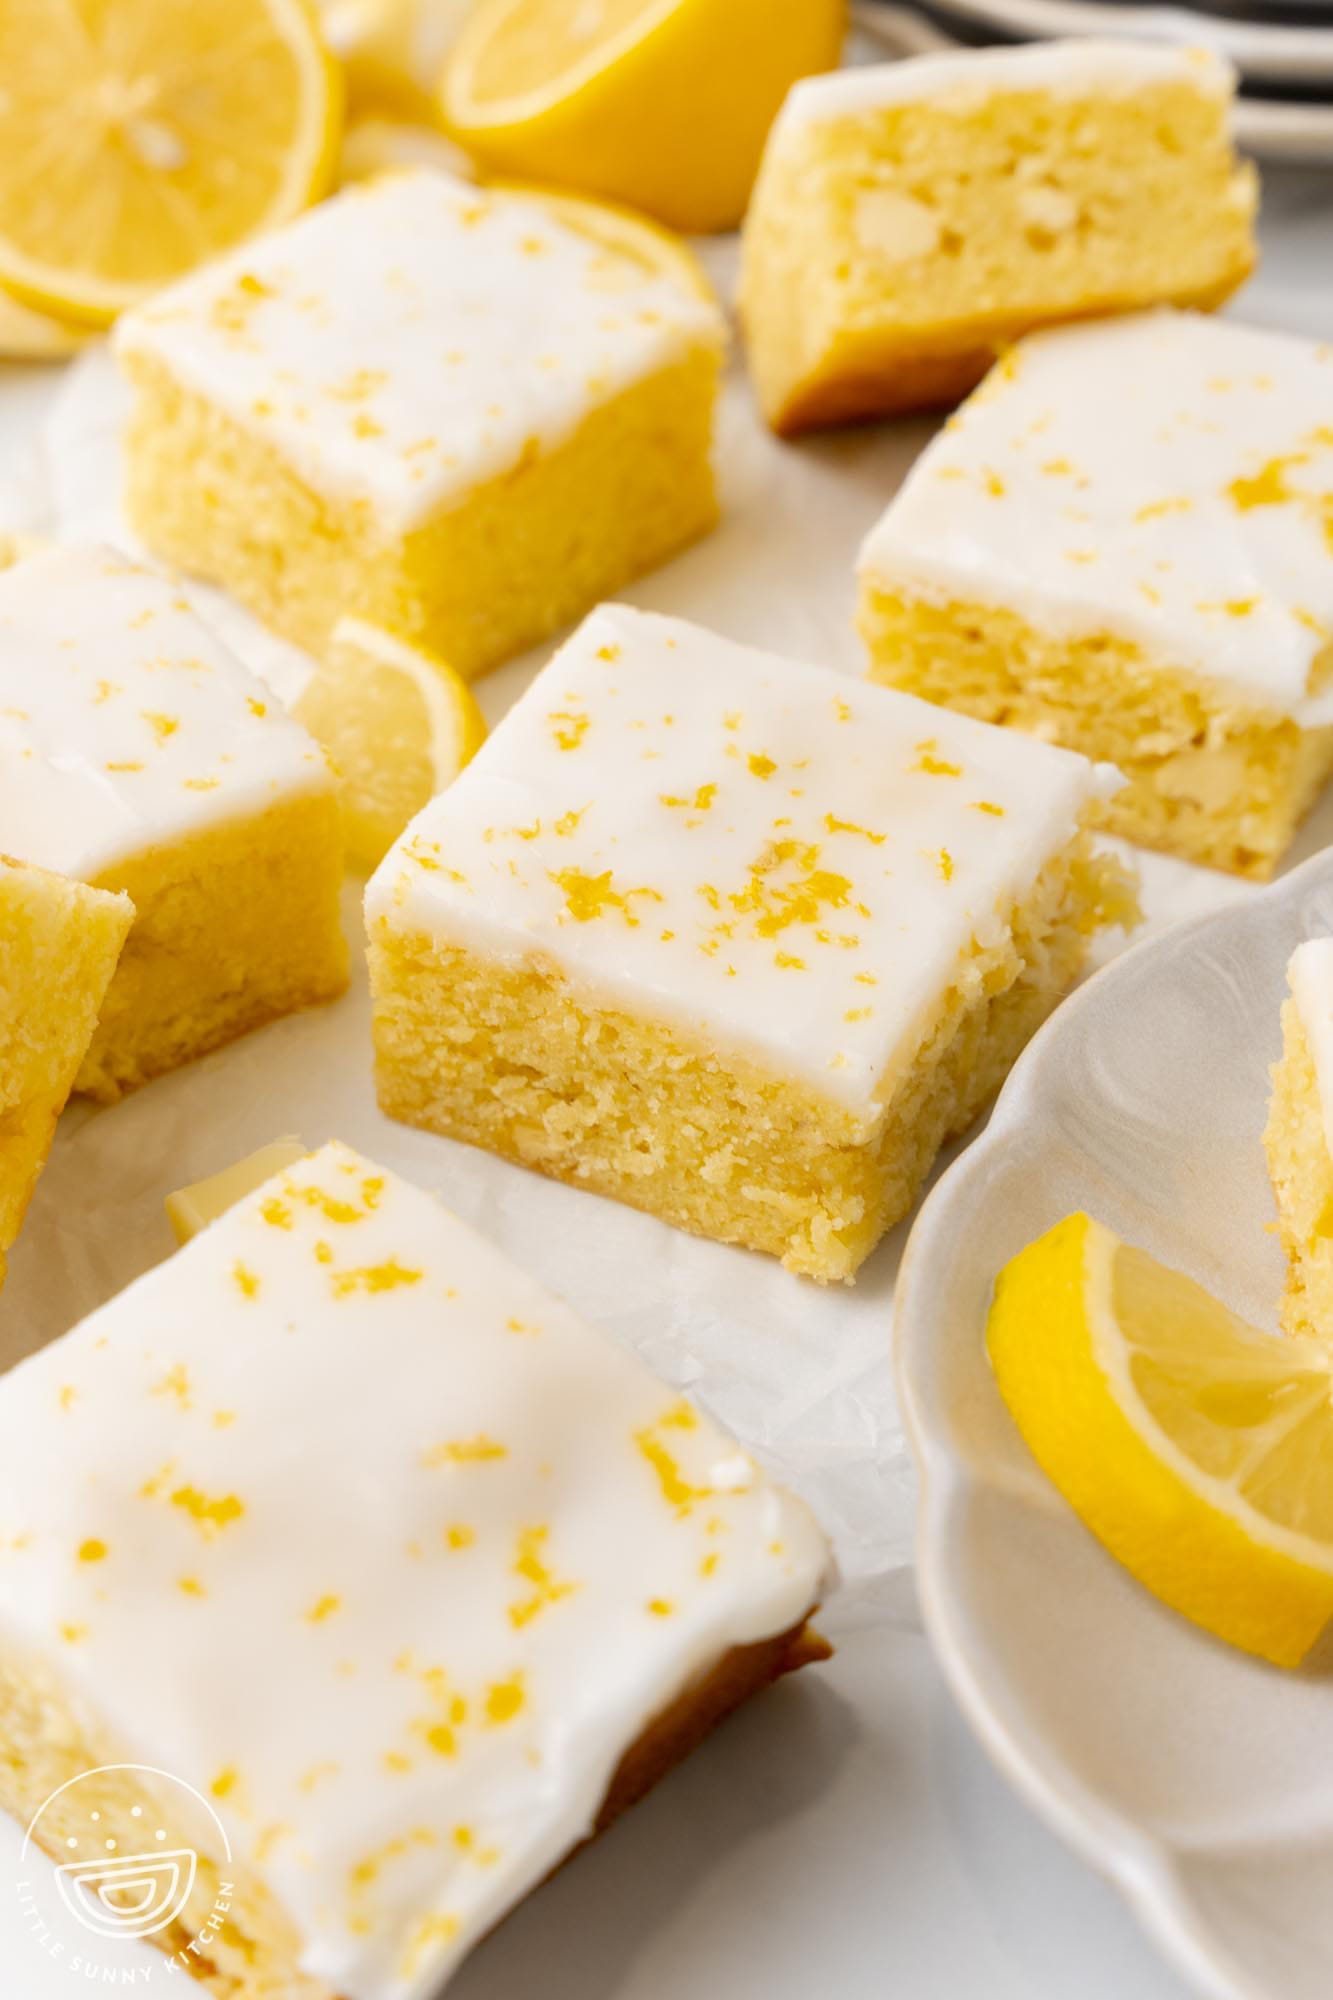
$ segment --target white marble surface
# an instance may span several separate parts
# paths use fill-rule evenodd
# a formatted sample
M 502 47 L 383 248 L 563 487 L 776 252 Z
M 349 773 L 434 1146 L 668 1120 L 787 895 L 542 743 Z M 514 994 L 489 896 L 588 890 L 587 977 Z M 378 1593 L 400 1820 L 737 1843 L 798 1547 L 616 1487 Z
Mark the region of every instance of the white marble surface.
M 1178 2000 L 1187 1990 L 1156 1957 L 1112 1892 L 1040 1827 L 989 1766 L 955 1711 L 922 1638 L 908 1571 L 888 1565 L 868 1615 L 846 1623 L 834 1665 L 761 1699 L 616 1831 L 537 1896 L 476 1957 L 450 1990 L 461 2000 L 668 2000 L 699 1992 L 716 2000 L 810 2000 L 811 1993 L 924 2000 Z M 750 465 L 726 531 L 634 594 L 639 601 L 674 610 L 688 587 L 690 614 L 746 637 L 856 670 L 850 565 L 816 607 L 802 594 L 811 547 L 850 489 L 870 521 L 929 428 L 907 424 L 801 447 L 801 479 L 787 478 L 791 448 L 773 447 L 762 477 Z M 1270 175 L 1263 269 L 1236 310 L 1246 320 L 1321 336 L 1333 335 L 1333 176 Z M 81 1982 L 26 1934 L 18 1897 L 19 1835 L 0 1822 L 0 1995 L 12 2000 L 54 2000 Z M 43 476 L 36 441 L 59 386 L 59 371 L 0 371 L 0 492 Z M 1249 892 L 1164 862 L 1150 871 L 1158 921 Z M 165 1987 L 171 1975 L 143 1948 L 126 1952 L 124 1988 Z M 887 1303 L 902 1231 L 879 1258 L 864 1301 Z M 493 715 L 515 695 L 525 665 L 488 681 L 484 698 Z M 738 630 L 733 578 L 748 563 L 754 608 L 750 631 Z M 1300 851 L 1333 837 L 1333 812 L 1325 806 Z M 82 1144 L 76 1131 L 64 1164 L 74 1167 Z M 50 1179 L 52 1196 L 67 1180 L 58 1162 Z

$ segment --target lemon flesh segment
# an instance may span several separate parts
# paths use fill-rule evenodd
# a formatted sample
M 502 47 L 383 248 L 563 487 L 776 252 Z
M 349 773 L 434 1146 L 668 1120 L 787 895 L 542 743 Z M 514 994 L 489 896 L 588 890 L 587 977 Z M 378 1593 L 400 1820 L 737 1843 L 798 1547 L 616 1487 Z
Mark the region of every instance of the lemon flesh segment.
M 791 85 L 800 77 L 837 66 L 846 27 L 846 0 L 483 0 L 481 0 L 446 64 L 439 103 L 446 126 L 496 172 L 527 177 L 625 202 L 680 230 L 704 232 L 734 228 L 744 212 L 769 127 Z
M 374 867 L 420 809 L 456 777 L 486 738 L 486 724 L 473 694 L 461 677 L 440 658 L 360 619 L 347 617 L 335 625 L 326 656 L 295 707 L 298 717 L 328 752 L 341 780 L 346 846 L 350 865 L 368 870 Z
M 310 1149 L 295 1137 L 285 1137 L 272 1142 L 212 1176 L 171 1193 L 164 1205 L 178 1245 L 182 1246 L 262 1183 L 306 1157 Z
M 986 1336 L 999 1391 L 1034 1457 L 1081 1519 L 1124 1566 L 1162 1601 L 1215 1636 L 1280 1666 L 1297 1666 L 1333 1614 L 1333 1411 L 1328 1354 L 1321 1344 L 1267 1335 L 1239 1320 L 1198 1285 L 1133 1248 L 1083 1213 L 1068 1218 L 1011 1260 L 997 1280 Z
M 0 0 L 0 284 L 35 309 L 89 325 L 108 324 L 119 312 L 254 233 L 288 219 L 330 185 L 341 121 L 341 74 L 324 47 L 309 0 L 64 0 Z

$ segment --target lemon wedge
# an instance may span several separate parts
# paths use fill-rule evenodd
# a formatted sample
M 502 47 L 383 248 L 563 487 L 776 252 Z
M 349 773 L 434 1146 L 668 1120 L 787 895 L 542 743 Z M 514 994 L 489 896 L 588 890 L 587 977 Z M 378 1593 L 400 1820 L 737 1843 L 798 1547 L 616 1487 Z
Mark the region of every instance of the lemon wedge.
M 342 781 L 348 864 L 371 870 L 418 811 L 457 776 L 486 738 L 486 725 L 475 699 L 464 680 L 439 657 L 365 621 L 347 616 L 336 623 L 325 658 L 295 706 L 297 716 L 329 753 Z
M 988 1350 L 1002 1396 L 1035 1458 L 1088 1528 L 1127 1569 L 1162 1601 L 1219 1638 L 1280 1666 L 1297 1666 L 1333 1613 L 1333 1359 L 1321 1343 L 1265 1334 L 1239 1320 L 1193 1281 L 1162 1266 L 1084 1214 L 1074 1214 L 1024 1250 L 1000 1274 L 989 1319 Z
M 552 183 L 629 203 L 679 230 L 707 232 L 734 227 L 744 211 L 769 126 L 789 88 L 799 77 L 837 65 L 846 25 L 845 0 L 588 0 L 478 0 L 445 67 L 440 100 L 446 127 L 494 171 Z
M 33 309 L 96 326 L 243 238 L 291 217 L 326 188 L 335 163 L 341 116 L 341 75 L 325 50 L 309 0 L 100 0 L 97 6 L 0 0 L 0 284 Z

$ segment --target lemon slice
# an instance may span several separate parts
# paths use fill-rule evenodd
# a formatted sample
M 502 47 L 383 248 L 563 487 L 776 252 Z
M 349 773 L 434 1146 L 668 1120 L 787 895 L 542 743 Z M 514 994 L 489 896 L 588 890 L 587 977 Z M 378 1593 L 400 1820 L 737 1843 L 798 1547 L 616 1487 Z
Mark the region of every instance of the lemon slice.
M 1297 1665 L 1333 1613 L 1333 1362 L 1322 1343 L 1263 1334 L 1237 1318 L 1194 1282 L 1169 1270 L 1083 1214 L 1074 1214 L 1028 1247 L 1000 1273 L 988 1326 L 988 1348 L 1001 1393 L 1035 1458 L 1084 1522 L 1122 1564 L 1161 1600 L 1219 1638 L 1281 1666 Z
M 96 326 L 236 242 L 290 217 L 323 191 L 332 176 L 340 122 L 341 76 L 324 47 L 306 0 L 66 0 L 0 0 L 0 284 L 40 311 Z
M 664 279 L 715 304 L 717 296 L 697 256 L 679 237 L 639 215 L 608 202 L 567 194 L 525 183 L 498 181 L 489 184 L 499 191 L 519 195 L 539 203 L 558 221 L 598 243 L 611 253 L 606 270 L 606 282 L 611 286 L 627 267 L 636 267 L 639 274 Z
M 733 228 L 743 214 L 768 129 L 790 86 L 801 76 L 837 65 L 846 24 L 844 0 L 581 0 L 479 0 L 446 64 L 441 94 L 443 119 L 458 138 L 496 171 L 553 183 L 626 202 L 683 231 Z
M 418 116 L 426 114 L 448 52 L 458 37 L 473 0 L 316 0 L 327 43 L 344 65 L 350 103 L 357 109 Z
M 372 869 L 418 811 L 457 776 L 486 738 L 486 724 L 468 685 L 443 660 L 363 620 L 348 617 L 335 625 L 326 657 L 295 706 L 298 717 L 327 750 L 341 777 L 349 865 Z

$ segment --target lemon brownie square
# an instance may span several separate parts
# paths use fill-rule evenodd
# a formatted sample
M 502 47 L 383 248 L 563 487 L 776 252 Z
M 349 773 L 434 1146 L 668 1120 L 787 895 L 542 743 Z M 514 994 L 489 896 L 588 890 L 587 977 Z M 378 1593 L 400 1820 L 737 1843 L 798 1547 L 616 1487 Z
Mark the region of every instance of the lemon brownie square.
M 1000 347 L 1034 326 L 1160 303 L 1213 306 L 1238 287 L 1253 266 L 1254 169 L 1237 163 L 1228 133 L 1235 75 L 1207 51 L 1081 40 L 923 57 L 806 80 L 795 87 L 773 128 L 744 232 L 741 304 L 750 360 L 764 412 L 779 432 L 957 401 L 980 380 Z
M 57 1122 L 94 1034 L 100 1009 L 135 913 L 127 896 L 105 893 L 0 855 L 0 1287 L 6 1275 L 6 1259 L 49 1151 Z
M 1271 1071 L 1271 1097 L 1264 1141 L 1277 1207 L 1280 1237 L 1288 1264 L 1281 1319 L 1288 1334 L 1313 1335 L 1333 1343 L 1333 1108 L 1333 937 L 1305 940 L 1293 954 L 1288 967 L 1288 995 L 1282 1007 L 1282 1055 Z
M 221 583 L 275 628 L 318 654 L 340 615 L 354 615 L 436 649 L 469 677 L 536 641 L 711 527 L 716 517 L 710 427 L 725 334 L 721 314 L 687 252 L 648 226 L 580 201 L 485 191 L 425 169 L 353 188 L 120 321 L 116 344 L 137 396 L 128 442 L 130 516 L 148 544 L 184 569 Z
M 175 584 L 108 550 L 66 547 L 34 555 L 0 575 L 0 851 L 133 900 L 135 919 L 78 1076 L 77 1089 L 107 1100 L 282 1014 L 338 994 L 347 982 L 347 954 L 340 927 L 341 833 L 335 783 L 319 748 L 195 615 Z
M 153 1827 L 166 1855 L 196 1850 L 193 1887 L 161 1916 L 153 1941 L 227 2000 L 425 2000 L 515 1904 L 755 1688 L 825 1652 L 805 1623 L 833 1576 L 827 1543 L 804 1506 L 771 1483 L 743 1449 L 620 1344 L 582 1321 L 418 1188 L 334 1143 L 247 1194 L 173 1256 L 0 1383 L 0 1803 L 95 1897 L 114 1853 L 153 1876 Z
M 597 610 L 550 662 L 458 780 L 418 816 L 372 878 L 366 896 L 379 1099 L 389 1115 L 483 1147 L 701 1234 L 763 1251 L 820 1280 L 849 1279 L 886 1228 L 907 1210 L 943 1139 L 966 1127 L 1081 968 L 1091 930 L 1133 903 L 1116 864 L 1093 852 L 1081 826 L 1091 803 L 1117 780 L 1082 759 L 942 714 L 926 704 L 731 643 L 684 622 L 613 606 Z
M 1104 824 L 1135 842 L 1249 877 L 1269 876 L 1333 765 L 1333 348 L 1200 316 L 1166 311 L 1033 335 L 1018 344 L 922 456 L 861 551 L 861 624 L 875 678 L 985 719 L 1030 732 L 1118 765 L 1128 783 L 1104 808 Z

